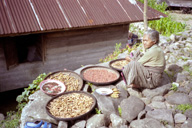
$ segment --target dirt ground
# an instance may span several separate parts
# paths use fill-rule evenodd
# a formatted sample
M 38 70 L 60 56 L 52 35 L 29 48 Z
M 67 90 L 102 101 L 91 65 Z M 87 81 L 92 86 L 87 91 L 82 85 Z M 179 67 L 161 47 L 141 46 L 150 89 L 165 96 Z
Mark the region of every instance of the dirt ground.
M 172 13 L 171 11 L 169 15 L 172 15 L 170 16 L 174 19 L 173 20 L 184 23 L 189 27 L 191 28 L 192 26 L 192 14 L 182 14 L 181 11 L 172 11 Z

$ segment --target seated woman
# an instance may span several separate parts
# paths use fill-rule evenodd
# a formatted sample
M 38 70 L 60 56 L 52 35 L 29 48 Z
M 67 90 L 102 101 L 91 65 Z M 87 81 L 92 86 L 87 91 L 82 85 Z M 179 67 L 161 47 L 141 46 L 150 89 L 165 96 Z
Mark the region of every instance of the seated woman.
M 159 32 L 158 32 L 154 30 L 148 30 L 145 34 L 144 32 L 143 40 L 143 44 L 146 52 L 145 52 L 142 56 L 140 52 L 136 52 L 132 57 L 127 56 L 126 59 L 126 60 L 131 62 L 130 63 L 124 67 L 123 72 L 127 87 L 144 88 L 154 88 L 159 86 L 160 84 L 162 75 L 165 68 L 165 61 L 164 54 L 162 50 L 158 45 L 159 41 Z

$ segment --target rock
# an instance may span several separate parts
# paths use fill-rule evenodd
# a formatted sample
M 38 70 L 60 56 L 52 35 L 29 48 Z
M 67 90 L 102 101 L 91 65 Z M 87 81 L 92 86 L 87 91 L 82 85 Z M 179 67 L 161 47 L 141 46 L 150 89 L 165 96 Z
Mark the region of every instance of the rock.
M 165 127 L 168 128 L 176 128 L 176 127 L 169 125 L 166 124 Z M 180 127 L 179 126 L 179 128 L 180 128 Z
M 188 43 L 184 46 L 191 48 L 192 48 L 192 44 L 190 43 Z
M 125 52 L 118 55 L 118 58 L 124 58 L 128 55 L 128 51 Z
M 192 99 L 192 91 L 190 91 L 189 96 L 190 99 Z
M 101 110 L 102 113 L 109 119 L 111 118 L 109 118 L 111 113 L 118 114 L 118 112 L 117 108 L 115 108 L 114 104 L 112 99 L 108 96 L 99 95 L 95 90 L 93 93 L 93 94 L 97 100 L 97 104 L 100 111 Z
M 127 88 L 125 83 L 124 80 L 122 80 L 116 84 L 117 87 L 121 87 L 125 89 L 126 91 Z
M 132 121 L 129 128 L 166 128 L 162 125 L 164 124 L 162 124 L 158 121 L 154 119 L 150 118 L 146 118 L 142 120 L 136 120 Z
M 178 87 L 177 91 L 178 93 L 182 93 L 189 94 L 189 91 L 191 90 L 189 90 L 182 86 L 183 87 Z
M 192 66 L 192 60 L 187 60 L 188 65 Z
M 106 123 L 106 119 L 104 114 L 97 114 L 93 116 L 87 120 L 86 128 L 93 128 L 105 126 L 109 125 L 107 124 Z
M 110 97 L 114 104 L 114 106 L 116 109 L 116 111 L 118 107 L 123 99 L 127 99 L 127 98 L 129 95 L 126 89 L 123 87 L 119 85 L 116 85 L 117 89 L 120 91 L 119 98 L 112 98 Z
M 99 110 L 101 110 L 102 113 L 105 114 L 108 119 L 110 118 L 110 114 L 113 113 L 118 114 L 116 115 L 120 114 L 118 112 L 118 107 L 122 100 L 127 98 L 128 97 L 128 93 L 127 92 L 124 88 L 119 85 L 118 86 L 114 86 L 110 85 L 112 86 L 103 86 L 107 88 L 112 88 L 117 87 L 117 88 L 120 92 L 119 98 L 113 98 L 109 96 L 107 96 L 99 95 L 99 94 L 95 92 L 92 94 L 96 97 Z
M 186 120 L 186 116 L 184 114 L 178 113 L 174 115 L 175 124 L 176 123 L 184 123 Z
M 168 92 L 171 87 L 171 84 L 167 84 L 162 86 L 161 86 L 154 89 L 144 89 L 142 93 L 143 95 L 144 96 L 151 99 L 155 96 L 161 96 Z
M 59 123 L 54 119 L 49 116 L 46 112 L 45 106 L 46 104 L 52 97 L 49 96 L 45 94 L 41 91 L 40 90 L 36 92 L 29 97 L 30 100 L 27 105 L 23 108 L 20 120 L 21 120 L 21 124 L 20 127 L 23 128 L 25 123 L 28 121 L 30 122 L 34 122 L 38 120 L 45 120 L 50 123 L 57 124 Z
M 173 93 L 173 94 L 168 96 L 166 99 L 167 102 L 171 104 L 177 104 L 175 105 L 184 104 L 190 104 L 191 103 L 188 95 L 183 93 Z
M 174 72 L 181 72 L 183 70 L 182 67 L 178 66 L 180 65 L 174 64 L 170 64 L 166 66 L 169 71 Z
M 174 124 L 173 115 L 171 110 L 165 109 L 156 109 L 152 111 L 148 111 L 146 115 L 146 118 L 152 118 L 160 121 L 164 121 L 173 126 Z
M 139 98 L 147 105 L 151 103 L 151 99 L 150 98 L 142 97 L 143 98 Z
M 165 98 L 162 96 L 157 96 L 153 97 L 152 101 L 161 101 L 161 102 L 165 101 Z
M 112 128 L 119 128 L 120 126 L 125 125 L 127 124 L 126 120 L 121 118 L 121 117 L 115 114 L 111 114 L 110 117 L 110 119 L 112 123 Z
M 192 109 L 189 109 L 185 111 L 184 115 L 186 115 L 186 117 L 191 118 L 192 118 Z
M 189 65 L 188 64 L 188 62 L 187 61 L 183 61 L 181 58 L 178 62 L 176 62 L 177 65 L 181 67 Z
M 192 81 L 190 82 L 186 85 L 188 89 L 190 89 L 192 92 Z
M 192 124 L 192 119 L 190 118 L 182 124 L 181 128 L 191 128 Z
M 172 41 L 176 41 L 176 36 L 177 35 L 171 34 L 170 38 Z
M 138 115 L 137 120 L 143 119 L 144 118 L 147 111 L 145 110 L 141 111 Z
M 163 73 L 160 85 L 158 86 L 160 87 L 168 84 L 172 82 L 171 81 L 168 75 L 164 72 Z
M 59 121 L 58 126 L 58 128 L 68 128 L 68 123 L 63 121 Z
M 153 111 L 154 109 L 147 105 L 146 105 L 144 110 L 147 112 L 149 111 Z
M 168 61 L 170 63 L 175 63 L 176 61 L 176 60 L 175 56 L 171 55 L 170 54 Z M 179 49 L 179 48 L 178 47 L 178 49 Z
M 122 125 L 118 128 L 128 128 L 128 126 L 126 125 Z
M 167 108 L 164 102 L 156 101 L 154 101 L 150 104 L 149 105 L 150 107 L 156 109 L 166 109 Z
M 187 75 L 186 75 L 182 73 L 178 73 L 177 75 L 176 82 L 179 82 L 177 83 L 187 81 L 188 79 L 187 80 Z
M 135 96 L 139 98 L 143 97 L 142 96 L 142 94 L 139 90 L 132 88 L 128 88 L 127 90 L 130 95 Z
M 5 119 L 5 117 L 1 112 L 0 115 L 0 122 Z
M 130 96 L 129 98 L 123 100 L 120 104 L 120 106 L 122 110 L 122 118 L 128 120 L 126 121 L 130 122 L 135 118 L 137 117 L 139 113 L 143 110 L 145 105 L 144 105 L 143 101 L 138 98 L 134 96 Z
M 74 124 L 71 128 L 85 128 L 86 124 L 86 121 L 84 120 L 80 121 L 79 121 Z

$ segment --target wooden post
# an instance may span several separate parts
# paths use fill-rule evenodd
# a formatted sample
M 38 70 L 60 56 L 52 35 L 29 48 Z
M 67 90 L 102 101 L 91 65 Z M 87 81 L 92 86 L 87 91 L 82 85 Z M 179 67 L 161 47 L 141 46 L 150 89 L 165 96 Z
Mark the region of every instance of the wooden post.
M 148 27 L 147 22 L 147 10 L 148 0 L 144 0 L 144 32 L 147 31 Z
M 147 12 L 148 0 L 144 0 L 144 15 L 143 13 L 144 19 L 144 32 L 146 32 L 148 28 L 147 19 Z M 143 44 L 143 50 L 145 53 L 145 49 Z

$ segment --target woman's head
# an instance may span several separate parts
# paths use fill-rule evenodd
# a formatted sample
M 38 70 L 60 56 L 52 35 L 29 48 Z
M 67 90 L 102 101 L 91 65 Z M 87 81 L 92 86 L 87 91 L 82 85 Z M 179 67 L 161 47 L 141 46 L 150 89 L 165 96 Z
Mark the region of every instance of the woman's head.
M 159 32 L 158 32 L 155 30 L 149 30 L 145 32 L 143 38 L 143 40 L 144 48 L 147 49 L 154 45 L 154 44 L 158 44 L 159 42 Z

